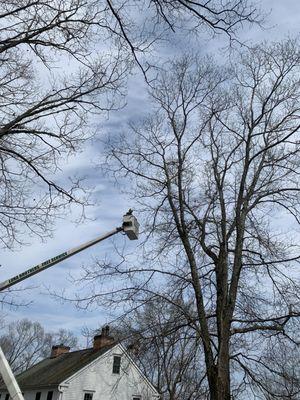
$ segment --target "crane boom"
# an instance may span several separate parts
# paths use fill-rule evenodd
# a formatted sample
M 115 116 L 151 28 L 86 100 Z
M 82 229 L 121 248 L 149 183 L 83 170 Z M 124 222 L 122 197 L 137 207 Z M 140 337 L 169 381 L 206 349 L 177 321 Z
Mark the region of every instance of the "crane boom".
M 74 255 L 104 240 L 122 231 L 127 235 L 130 240 L 134 240 L 138 238 L 139 225 L 135 217 L 134 217 L 131 212 L 125 214 L 123 218 L 123 222 L 122 226 L 117 228 L 81 245 L 75 247 L 57 255 L 39 264 L 34 266 L 19 274 L 5 281 L 0 283 L 0 292 L 44 270 Z
M 0 283 L 0 291 L 4 290 L 40 272 L 78 253 L 97 243 L 106 239 L 110 237 L 123 230 L 123 228 L 119 227 L 105 234 L 83 244 L 75 247 L 57 255 L 39 264 L 34 266 L 19 274 L 5 281 Z

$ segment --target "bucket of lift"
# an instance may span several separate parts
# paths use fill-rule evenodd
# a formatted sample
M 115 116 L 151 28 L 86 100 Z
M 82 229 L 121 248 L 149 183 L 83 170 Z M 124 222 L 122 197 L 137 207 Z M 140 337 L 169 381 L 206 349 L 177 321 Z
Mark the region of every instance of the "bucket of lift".
M 123 224 L 122 226 L 123 230 L 127 236 L 130 240 L 137 240 L 139 235 L 139 224 L 136 218 L 132 213 L 132 210 L 129 210 L 123 217 Z

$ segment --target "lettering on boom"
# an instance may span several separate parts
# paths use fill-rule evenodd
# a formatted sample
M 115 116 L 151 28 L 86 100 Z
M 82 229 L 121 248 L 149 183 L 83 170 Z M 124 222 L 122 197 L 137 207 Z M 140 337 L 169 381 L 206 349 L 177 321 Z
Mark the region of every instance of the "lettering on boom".
M 10 284 L 19 280 L 23 279 L 27 276 L 41 269 L 41 270 L 48 266 L 49 265 L 62 259 L 66 257 L 68 254 L 69 253 L 65 252 L 59 255 L 47 260 L 41 264 L 37 265 L 22 273 L 8 280 L 9 285 Z

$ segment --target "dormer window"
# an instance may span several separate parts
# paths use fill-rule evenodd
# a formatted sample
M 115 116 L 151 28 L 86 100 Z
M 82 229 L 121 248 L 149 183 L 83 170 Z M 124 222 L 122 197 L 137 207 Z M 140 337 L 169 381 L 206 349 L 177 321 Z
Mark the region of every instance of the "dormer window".
M 121 356 L 114 356 L 113 359 L 113 368 L 112 372 L 115 374 L 120 374 L 121 360 Z

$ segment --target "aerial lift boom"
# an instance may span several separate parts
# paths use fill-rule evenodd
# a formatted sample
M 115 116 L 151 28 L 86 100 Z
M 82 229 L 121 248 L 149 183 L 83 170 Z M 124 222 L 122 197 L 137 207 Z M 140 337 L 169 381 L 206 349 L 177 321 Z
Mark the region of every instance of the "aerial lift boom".
M 2 291 L 56 264 L 90 247 L 120 232 L 124 232 L 130 240 L 134 240 L 138 239 L 139 231 L 139 224 L 136 218 L 130 209 L 123 217 L 123 221 L 122 226 L 116 228 L 94 239 L 83 244 L 68 250 L 58 255 L 30 268 L 22 273 L 11 278 L 1 283 L 0 284 L 0 291 Z M 11 399 L 24 400 L 24 398 L 16 380 L 0 346 L 0 373 L 7 388 Z

